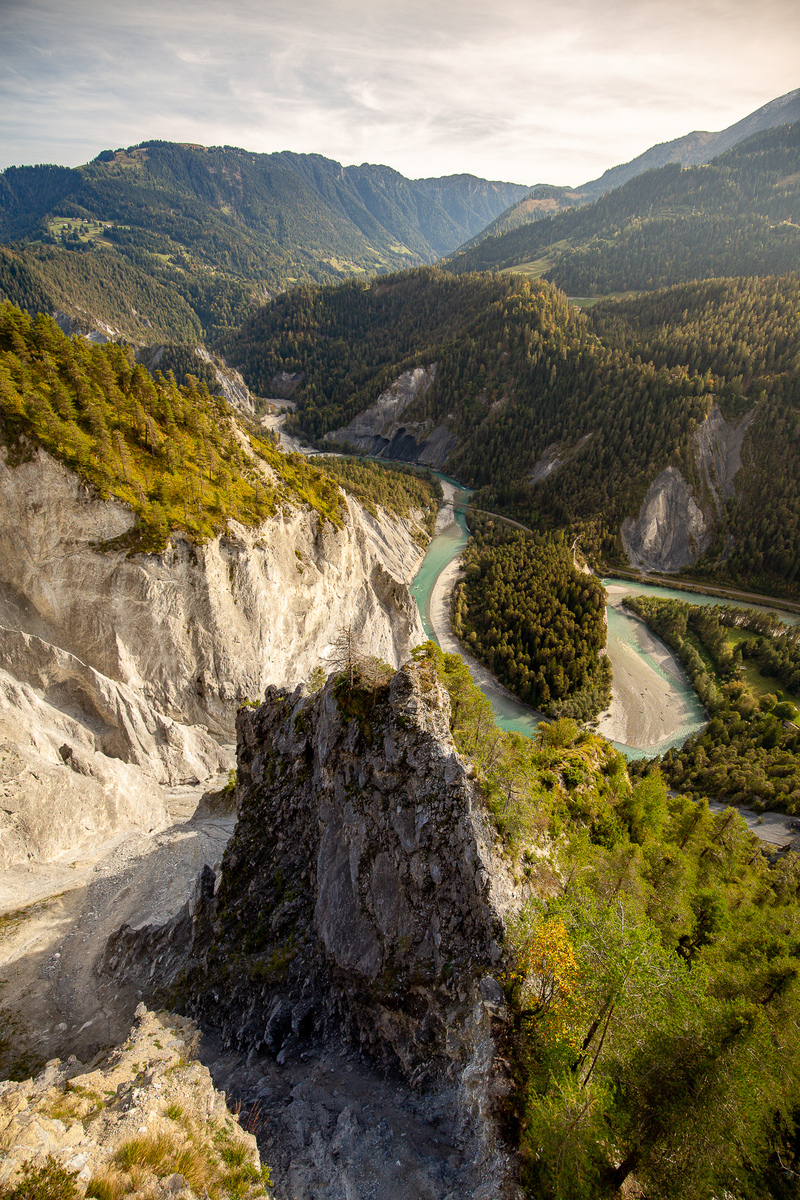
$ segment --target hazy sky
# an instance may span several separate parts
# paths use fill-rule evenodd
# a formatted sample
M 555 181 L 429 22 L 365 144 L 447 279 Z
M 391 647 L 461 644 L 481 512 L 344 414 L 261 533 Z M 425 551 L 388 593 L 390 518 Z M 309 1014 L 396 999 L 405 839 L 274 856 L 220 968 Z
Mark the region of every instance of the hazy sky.
M 800 86 L 800 2 L 794 0 L 391 0 L 0 0 L 0 167 L 49 161 L 76 166 L 100 152 L 152 138 L 243 146 L 252 150 L 317 152 L 345 163 L 385 163 L 412 177 L 466 172 L 497 179 L 578 184 L 662 141 L 699 129 L 721 130 L 769 100 Z

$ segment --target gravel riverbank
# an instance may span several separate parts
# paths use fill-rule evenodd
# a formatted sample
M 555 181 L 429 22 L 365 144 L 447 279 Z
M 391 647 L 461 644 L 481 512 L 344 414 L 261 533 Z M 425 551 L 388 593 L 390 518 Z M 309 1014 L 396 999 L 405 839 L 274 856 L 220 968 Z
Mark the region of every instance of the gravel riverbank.
M 674 684 L 684 678 L 684 673 L 676 657 L 663 642 L 653 635 L 642 622 L 638 632 L 639 651 L 609 632 L 608 651 L 614 673 L 611 707 L 598 723 L 597 732 L 610 740 L 629 746 L 645 749 L 658 745 L 676 734 L 691 719 L 688 706 Z M 613 585 L 607 588 L 608 603 L 618 609 L 627 590 L 622 586 Z

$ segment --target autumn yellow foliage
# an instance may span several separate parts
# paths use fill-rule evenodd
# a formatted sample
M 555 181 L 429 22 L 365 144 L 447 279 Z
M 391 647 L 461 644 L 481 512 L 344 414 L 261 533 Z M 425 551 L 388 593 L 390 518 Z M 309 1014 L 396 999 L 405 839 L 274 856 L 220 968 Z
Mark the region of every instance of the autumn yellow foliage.
M 573 1043 L 578 1035 L 574 1032 L 583 1007 L 581 996 L 581 972 L 570 937 L 563 921 L 556 917 L 544 919 L 520 933 L 514 949 L 514 962 L 507 979 L 516 993 L 517 1004 L 536 1022 L 540 1035 L 547 1041 L 566 1040 Z

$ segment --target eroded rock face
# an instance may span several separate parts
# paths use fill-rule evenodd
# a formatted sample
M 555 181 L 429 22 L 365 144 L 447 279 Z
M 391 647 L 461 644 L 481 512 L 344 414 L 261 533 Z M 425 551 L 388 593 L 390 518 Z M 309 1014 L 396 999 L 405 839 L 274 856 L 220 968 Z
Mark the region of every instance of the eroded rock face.
M 693 437 L 698 463 L 701 469 L 705 486 L 712 500 L 716 516 L 721 515 L 724 500 L 735 494 L 735 478 L 742 465 L 741 453 L 745 435 L 756 414 L 755 409 L 748 413 L 737 422 L 726 420 L 718 406 L 713 404 L 705 421 L 695 432 Z
M 435 379 L 436 363 L 426 368 L 418 367 L 403 372 L 387 391 L 380 395 L 377 401 L 346 426 L 325 435 L 326 440 L 354 446 L 364 453 L 378 457 L 418 463 L 441 470 L 456 445 L 456 439 L 445 425 L 434 426 L 433 421 L 411 422 L 402 420 L 405 409 L 420 396 L 425 394 Z
M 676 467 L 671 466 L 662 471 L 650 487 L 637 517 L 626 517 L 621 528 L 622 543 L 631 565 L 639 570 L 673 573 L 692 563 L 711 545 L 719 521 L 723 518 L 724 500 L 735 494 L 735 476 L 741 467 L 741 455 L 744 436 L 755 415 L 754 410 L 736 422 L 726 421 L 717 405 L 713 404 L 706 419 L 693 435 L 693 449 L 701 486 L 699 495 Z
M 218 383 L 227 402 L 234 408 L 252 417 L 255 412 L 255 403 L 252 395 L 239 371 L 226 365 L 219 358 L 212 356 L 203 346 L 196 346 L 195 351 L 199 358 L 211 366 L 216 375 Z
M 124 1169 L 115 1158 L 121 1148 L 148 1139 L 161 1139 L 166 1165 L 159 1173 L 131 1156 L 147 1195 L 156 1200 L 192 1200 L 205 1192 L 205 1184 L 221 1184 L 227 1172 L 222 1150 L 231 1146 L 249 1170 L 242 1173 L 241 1196 L 255 1195 L 262 1167 L 254 1136 L 241 1129 L 235 1116 L 226 1109 L 225 1097 L 214 1089 L 208 1070 L 194 1059 L 199 1038 L 192 1022 L 166 1013 L 156 1015 L 140 1005 L 136 1013 L 136 1022 L 126 1043 L 110 1052 L 99 1064 L 88 1067 L 73 1059 L 65 1063 L 53 1059 L 38 1077 L 21 1082 L 0 1081 L 0 1136 L 3 1152 L 0 1167 L 0 1185 L 20 1183 L 22 1165 L 44 1168 L 48 1154 L 73 1176 L 81 1195 L 91 1180 L 106 1181 L 109 1195 L 132 1191 Z M 196 1153 L 180 1155 L 191 1143 Z M 170 1156 L 176 1169 L 169 1172 Z
M 128 556 L 123 550 L 104 552 L 98 547 L 132 529 L 134 517 L 126 505 L 93 497 L 70 471 L 42 451 L 13 469 L 0 453 L 0 740 L 17 748 L 26 765 L 24 777 L 0 757 L 0 868 L 25 858 L 45 859 L 134 825 L 160 829 L 167 819 L 161 787 L 204 780 L 231 764 L 219 742 L 232 741 L 236 707 L 274 683 L 297 685 L 330 656 L 338 629 L 351 623 L 368 650 L 396 666 L 424 633 L 405 583 L 422 555 L 408 522 L 370 516 L 355 502 L 348 506 L 344 530 L 320 522 L 315 513 L 287 509 L 255 530 L 239 526 L 199 548 L 177 538 L 163 554 Z M 42 819 L 58 797 L 59 820 Z
M 504 996 L 496 978 L 501 966 L 504 915 L 518 903 L 512 883 L 495 850 L 495 837 L 449 733 L 449 700 L 428 662 L 403 667 L 379 697 L 357 696 L 358 716 L 347 717 L 347 700 L 337 699 L 332 678 L 317 697 L 305 698 L 271 689 L 261 708 L 241 710 L 238 720 L 238 820 L 214 899 L 209 879 L 204 909 L 195 913 L 194 966 L 189 978 L 189 1009 L 220 1029 L 224 1044 L 246 1051 L 271 1053 L 280 1064 L 310 1041 L 343 1031 L 374 1060 L 401 1071 L 411 1085 L 450 1088 L 453 1102 L 487 1162 L 497 1149 L 490 1111 L 509 1083 L 496 1064 L 494 1030 L 505 1016 Z
M 711 525 L 695 499 L 687 482 L 675 467 L 667 467 L 655 480 L 648 491 L 637 519 L 626 518 L 620 531 L 623 545 L 631 563 L 636 569 L 675 572 L 694 561 L 710 543 L 712 535 Z
M 32 460 L 12 470 L 0 463 L 0 582 L 0 624 L 35 635 L 70 652 L 99 673 L 133 688 L 153 706 L 183 723 L 205 723 L 214 733 L 231 734 L 236 705 L 248 698 L 258 698 L 270 682 L 295 687 L 325 658 L 338 628 L 352 621 L 370 650 L 396 665 L 422 635 L 415 609 L 403 586 L 422 554 L 405 524 L 388 518 L 378 523 L 352 502 L 342 531 L 304 510 L 287 510 L 254 530 L 233 523 L 230 532 L 198 548 L 177 538 L 163 554 L 127 556 L 124 551 L 100 552 L 96 546 L 131 529 L 134 517 L 124 505 L 91 497 L 73 475 L 41 451 Z

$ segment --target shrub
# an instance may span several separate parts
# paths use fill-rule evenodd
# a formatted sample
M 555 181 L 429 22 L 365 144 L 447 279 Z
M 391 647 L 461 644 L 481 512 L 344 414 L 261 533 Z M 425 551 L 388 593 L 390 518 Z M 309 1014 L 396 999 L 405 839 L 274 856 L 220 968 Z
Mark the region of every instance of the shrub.
M 56 1161 L 52 1155 L 48 1155 L 44 1164 L 38 1167 L 28 1163 L 23 1164 L 21 1170 L 22 1178 L 14 1185 L 10 1187 L 0 1188 L 0 1200 L 74 1200 L 78 1200 L 79 1194 L 76 1182 L 76 1173 L 69 1171 Z

